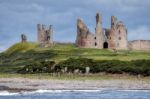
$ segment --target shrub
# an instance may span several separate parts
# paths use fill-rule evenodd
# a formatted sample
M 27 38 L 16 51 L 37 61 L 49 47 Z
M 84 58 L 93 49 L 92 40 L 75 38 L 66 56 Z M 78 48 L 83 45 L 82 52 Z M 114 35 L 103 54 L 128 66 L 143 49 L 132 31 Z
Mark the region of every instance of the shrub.
M 36 73 L 47 72 L 62 72 L 63 69 L 64 71 L 67 66 L 67 71 L 64 72 L 73 72 L 78 69 L 81 73 L 85 73 L 86 69 L 86 67 L 89 67 L 90 69 L 90 73 L 98 73 L 102 72 L 111 73 L 118 73 L 116 74 L 126 73 L 134 75 L 136 75 L 140 74 L 146 76 L 150 76 L 150 60 L 139 60 L 129 61 L 111 60 L 107 60 L 95 61 L 91 59 L 83 58 L 76 58 L 78 59 L 72 58 L 68 58 L 70 59 L 57 63 L 56 66 L 54 61 L 49 61 L 45 62 L 45 61 L 38 62 L 34 62 L 30 64 L 25 66 L 24 68 L 19 71 L 22 73 Z
M 49 61 L 47 62 L 43 61 L 39 62 L 41 61 L 37 62 L 32 62 L 32 63 L 27 65 L 17 72 L 22 73 L 42 73 L 45 72 L 43 73 L 48 72 L 52 72 L 52 69 L 55 64 L 55 62 L 53 61 Z
M 84 73 L 85 71 L 85 67 L 90 67 L 90 72 L 93 73 L 107 72 L 108 73 L 117 73 L 119 74 L 124 73 L 128 73 L 133 75 L 137 75 L 140 74 L 145 76 L 149 76 L 150 74 L 150 60 L 140 60 L 128 61 L 112 60 L 107 60 L 95 61 L 91 59 L 83 58 L 74 59 L 70 58 L 70 59 L 63 61 L 57 64 L 55 68 L 55 71 L 59 72 L 66 67 L 68 68 L 68 72 L 72 72 L 76 69 L 78 69 Z
M 85 69 L 86 67 L 90 67 L 94 65 L 95 62 L 91 59 L 84 58 L 80 58 L 76 59 L 71 58 L 67 60 L 59 63 L 55 66 L 55 71 L 59 72 L 66 67 L 67 67 L 68 72 L 74 72 L 74 70 L 78 69 L 83 73 L 85 73 Z

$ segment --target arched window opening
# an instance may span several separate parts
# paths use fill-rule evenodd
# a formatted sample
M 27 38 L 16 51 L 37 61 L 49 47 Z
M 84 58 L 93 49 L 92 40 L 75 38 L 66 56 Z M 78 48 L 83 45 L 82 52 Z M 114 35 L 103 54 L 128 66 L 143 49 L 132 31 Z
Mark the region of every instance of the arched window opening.
M 97 43 L 95 41 L 95 46 L 97 46 Z

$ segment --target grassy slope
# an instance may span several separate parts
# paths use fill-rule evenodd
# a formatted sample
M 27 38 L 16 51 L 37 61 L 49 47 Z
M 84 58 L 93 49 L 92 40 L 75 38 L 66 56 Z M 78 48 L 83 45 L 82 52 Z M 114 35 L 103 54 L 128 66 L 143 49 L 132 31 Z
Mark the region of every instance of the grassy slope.
M 27 42 L 25 43 L 18 43 L 10 47 L 5 53 L 9 55 L 14 53 L 17 52 L 23 52 L 21 53 L 26 52 L 28 51 L 36 48 L 37 47 L 38 47 L 36 43 Z
M 70 44 L 66 45 L 55 45 L 54 47 L 48 48 L 42 48 L 44 49 L 38 48 L 34 50 L 38 52 L 47 51 L 53 51 L 53 52 L 58 54 L 59 55 L 55 55 L 52 59 L 58 61 L 67 59 L 69 57 L 76 57 L 74 58 L 78 57 L 91 58 L 97 60 L 113 60 L 111 59 L 120 60 L 127 60 L 131 61 L 129 60 L 145 59 L 150 59 L 150 52 L 146 51 L 148 52 L 142 51 L 118 51 L 118 53 L 117 54 L 111 51 L 112 50 L 103 49 L 99 49 L 83 48 L 79 48 L 74 45 Z
M 0 54 L 0 73 L 5 72 L 14 72 L 26 64 L 28 64 L 32 62 L 32 61 L 45 60 L 53 60 L 57 62 L 67 59 L 70 57 L 75 58 L 82 57 L 87 58 L 91 58 L 97 60 L 113 60 L 111 59 L 120 60 L 126 60 L 131 61 L 129 60 L 146 59 L 150 59 L 150 52 L 138 51 L 134 51 L 130 52 L 126 51 L 119 51 L 118 53 L 114 53 L 110 50 L 101 49 L 87 49 L 79 48 L 72 44 L 62 44 L 56 45 L 52 47 L 46 48 L 42 48 L 38 47 L 38 45 L 34 43 L 17 43 L 11 47 L 5 52 Z

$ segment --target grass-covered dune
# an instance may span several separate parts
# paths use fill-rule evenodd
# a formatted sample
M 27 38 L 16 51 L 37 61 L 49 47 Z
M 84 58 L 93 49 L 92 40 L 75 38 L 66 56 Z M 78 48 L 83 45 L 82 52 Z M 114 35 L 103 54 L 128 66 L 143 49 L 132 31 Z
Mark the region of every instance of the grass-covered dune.
M 125 50 L 119 51 L 116 53 L 113 52 L 113 51 L 106 49 L 89 49 L 79 48 L 77 47 L 73 44 L 55 44 L 55 45 L 51 47 L 41 48 L 37 43 L 33 43 L 27 42 L 29 43 L 18 43 L 14 45 L 1 54 L 0 52 L 0 73 L 12 73 L 16 72 L 22 68 L 24 67 L 24 66 L 37 61 L 54 61 L 57 63 L 68 59 L 69 58 L 86 58 L 96 60 L 118 60 L 125 61 L 140 60 L 144 60 L 142 59 L 149 60 L 150 58 L 150 51 L 127 51 Z

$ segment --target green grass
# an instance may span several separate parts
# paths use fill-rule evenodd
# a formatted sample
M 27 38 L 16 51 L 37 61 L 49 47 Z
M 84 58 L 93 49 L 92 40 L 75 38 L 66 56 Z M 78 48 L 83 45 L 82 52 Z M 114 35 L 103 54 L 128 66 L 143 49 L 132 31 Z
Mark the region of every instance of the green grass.
M 14 45 L 4 52 L 2 53 L 0 53 L 0 72 L 9 72 L 7 73 L 15 72 L 22 67 L 34 61 L 45 60 L 53 60 L 57 62 L 68 59 L 69 58 L 90 58 L 96 60 L 120 60 L 127 61 L 143 59 L 150 59 L 150 51 L 119 51 L 116 53 L 113 52 L 113 51 L 105 49 L 99 49 L 83 48 L 79 48 L 77 47 L 73 44 L 57 44 L 51 47 L 42 48 L 38 47 L 38 44 L 28 42 L 30 43 L 18 43 Z
M 19 43 L 15 44 L 8 49 L 5 53 L 9 55 L 14 53 L 17 52 L 26 52 L 30 50 L 34 49 L 38 46 L 36 45 L 38 44 L 29 42 L 25 42 L 23 43 Z

